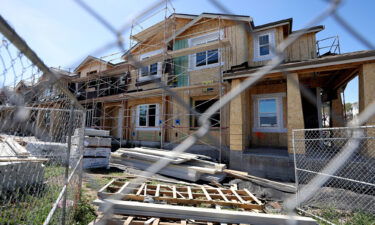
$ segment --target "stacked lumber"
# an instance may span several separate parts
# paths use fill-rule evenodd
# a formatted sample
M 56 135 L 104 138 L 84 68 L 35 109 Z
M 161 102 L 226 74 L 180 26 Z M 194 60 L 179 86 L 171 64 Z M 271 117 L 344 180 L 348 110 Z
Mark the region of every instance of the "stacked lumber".
M 0 194 L 9 191 L 13 191 L 19 189 L 26 189 L 32 186 L 41 185 L 44 179 L 44 167 L 43 162 L 47 161 L 47 159 L 43 158 L 34 157 L 27 151 L 25 147 L 21 145 L 15 140 L 13 136 L 0 136 Z
M 108 168 L 110 159 L 111 151 L 111 139 L 109 136 L 109 131 L 105 130 L 100 130 L 89 128 L 84 128 L 83 153 L 83 169 L 100 168 Z M 73 136 L 72 140 L 72 144 L 79 145 L 79 135 L 80 129 L 76 129 Z
M 199 180 L 220 182 L 225 178 L 225 174 L 223 171 L 226 167 L 226 165 L 208 161 L 209 157 L 201 155 L 186 153 L 175 155 L 175 153 L 167 150 L 142 148 L 121 148 L 111 154 L 111 162 L 134 167 L 145 171 L 152 164 L 160 160 L 165 160 L 169 162 L 167 166 L 161 169 L 158 173 L 164 175 L 195 182 Z

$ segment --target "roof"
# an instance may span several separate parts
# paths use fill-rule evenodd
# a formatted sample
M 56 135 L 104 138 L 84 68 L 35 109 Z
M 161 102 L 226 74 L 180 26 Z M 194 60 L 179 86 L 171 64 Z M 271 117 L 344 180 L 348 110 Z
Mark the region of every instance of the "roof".
M 76 72 L 83 66 L 90 61 L 95 60 L 93 61 L 97 61 L 101 63 L 108 64 L 112 66 L 114 66 L 114 64 L 110 62 L 97 58 L 93 56 L 89 56 L 91 55 L 87 56 L 75 69 L 74 72 Z
M 299 62 L 295 62 L 285 63 L 279 65 L 269 72 L 269 74 L 281 72 L 294 71 L 300 70 L 311 69 L 328 66 L 342 65 L 345 64 L 362 63 L 368 61 L 375 61 L 375 50 L 366 50 L 364 51 L 359 51 L 341 54 L 322 57 Z M 224 75 L 224 79 L 232 79 L 249 77 L 250 76 L 257 71 L 262 67 L 250 68 L 240 70 L 235 72 L 227 71 Z
M 287 18 L 282 20 L 276 21 L 269 23 L 256 26 L 255 26 L 253 22 L 251 24 L 254 31 L 259 31 L 265 29 L 269 29 L 269 28 L 278 26 L 287 25 L 289 26 L 289 33 L 293 32 L 292 31 L 292 25 L 293 19 L 291 18 Z

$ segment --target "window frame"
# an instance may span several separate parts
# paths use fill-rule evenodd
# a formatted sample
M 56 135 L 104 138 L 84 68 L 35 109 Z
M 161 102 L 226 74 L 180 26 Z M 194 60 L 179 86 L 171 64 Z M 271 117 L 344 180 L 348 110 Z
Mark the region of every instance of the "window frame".
M 253 61 L 260 61 L 269 60 L 273 58 L 275 54 L 273 54 L 275 53 L 271 50 L 274 49 L 276 45 L 275 42 L 275 30 L 273 29 L 271 30 L 269 30 L 256 33 L 253 37 L 254 54 Z M 267 34 L 269 43 L 268 42 L 269 50 L 269 54 L 265 55 L 260 55 L 260 48 L 267 45 L 261 45 L 259 39 L 261 36 L 265 36 Z
M 196 110 L 197 106 L 203 104 L 205 103 L 197 104 L 195 103 L 198 101 L 206 102 L 210 101 L 214 101 L 210 107 L 218 101 L 219 101 L 219 99 L 205 96 L 203 99 L 203 97 L 197 98 L 191 98 L 190 101 L 190 106 Z M 211 122 L 216 119 L 211 118 L 217 114 L 219 116 L 219 120 L 214 123 L 211 123 L 211 128 L 212 129 L 219 129 L 221 126 L 221 116 L 220 111 L 219 111 L 214 114 L 214 115 L 210 117 Z M 190 118 L 190 129 L 195 129 L 199 128 L 199 124 L 198 123 L 199 117 L 194 116 L 196 115 L 191 115 Z
M 136 106 L 135 124 L 136 124 L 135 130 L 160 130 L 160 125 L 159 121 L 160 113 L 160 107 L 158 103 L 153 103 L 149 104 L 141 104 Z M 140 108 L 143 106 L 147 106 L 146 122 L 146 126 L 141 126 L 140 123 L 139 118 L 140 120 Z M 149 109 L 150 105 L 155 105 L 155 126 L 149 126 Z
M 161 78 L 162 72 L 162 62 L 157 62 L 146 66 L 142 67 L 138 69 L 138 81 L 145 81 L 154 79 Z M 142 54 L 139 58 L 140 60 L 141 61 L 155 55 L 159 54 L 163 52 L 163 49 L 160 49 L 153 51 Z M 157 64 L 156 69 L 157 73 L 153 75 L 151 75 L 151 66 L 155 64 Z M 147 75 L 144 76 L 142 72 L 143 67 L 144 68 L 147 67 Z
M 283 133 L 287 132 L 287 130 L 284 125 L 283 99 L 286 95 L 286 93 L 282 92 L 283 93 L 262 94 L 258 95 L 254 95 L 252 96 L 253 102 L 253 109 L 254 107 L 253 114 L 254 114 L 253 121 L 253 132 L 275 133 Z M 265 100 L 266 99 L 275 99 L 276 101 L 276 116 L 277 126 L 268 127 L 262 126 L 260 126 L 260 118 L 259 105 L 261 100 Z
M 196 65 L 196 55 L 201 52 L 194 53 L 189 55 L 189 67 L 188 71 L 191 71 L 204 69 L 209 68 L 216 67 L 220 65 L 223 65 L 223 61 L 220 62 L 221 56 L 219 49 L 212 49 L 205 51 L 201 51 L 206 53 L 206 61 L 205 65 L 199 66 Z M 223 29 L 219 31 L 217 31 L 206 34 L 188 39 L 188 43 L 189 47 L 192 47 L 209 43 L 210 42 L 217 41 L 223 39 L 224 35 Z M 217 50 L 218 59 L 218 63 L 214 63 L 208 64 L 208 51 L 212 51 L 213 50 Z

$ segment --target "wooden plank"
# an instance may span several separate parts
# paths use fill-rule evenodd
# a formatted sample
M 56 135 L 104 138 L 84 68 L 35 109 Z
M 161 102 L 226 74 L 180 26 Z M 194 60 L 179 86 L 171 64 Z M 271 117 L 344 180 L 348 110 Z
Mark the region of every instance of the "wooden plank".
M 221 190 L 221 189 L 218 188 L 216 189 L 223 199 L 224 201 L 229 202 L 229 201 L 226 196 L 225 196 Z
M 125 184 L 119 189 L 117 193 L 123 193 L 124 189 L 129 185 L 129 182 L 125 182 Z
M 134 218 L 133 216 L 130 216 L 125 220 L 124 225 L 129 225 L 132 221 Z
M 232 193 L 234 194 L 241 203 L 246 203 L 241 197 L 241 195 L 240 197 L 234 188 L 231 188 Z
M 189 186 L 187 187 L 188 193 L 188 199 L 193 199 L 193 197 L 192 192 L 190 187 Z
M 160 184 L 157 184 L 156 191 L 154 196 L 157 197 L 161 196 L 160 195 Z
M 106 208 L 107 202 L 111 203 L 113 207 L 113 213 L 117 214 L 126 215 L 147 216 L 164 218 L 187 219 L 224 223 L 236 223 L 238 224 L 251 222 L 252 225 L 279 224 L 287 224 L 291 219 L 288 215 L 271 214 L 224 210 L 219 210 L 208 208 L 200 208 L 185 206 L 169 205 L 139 202 L 115 200 L 110 199 L 105 202 L 101 200 L 96 200 L 93 202 L 99 206 L 99 210 L 103 210 Z M 300 225 L 317 225 L 317 222 L 311 218 L 299 216 L 293 216 L 293 220 Z
M 147 184 L 145 184 L 144 190 L 144 194 L 142 195 L 146 196 L 147 194 Z
M 172 186 L 173 194 L 173 198 L 177 198 L 176 187 L 174 186 Z
M 140 195 L 143 189 L 146 184 L 144 183 L 142 183 L 142 184 L 138 190 L 136 194 L 136 195 Z
M 248 189 L 244 188 L 243 190 L 254 200 L 257 204 L 262 205 L 262 202 L 255 197 Z
M 156 218 L 153 222 L 152 225 L 158 225 L 160 221 L 160 218 Z
M 184 199 L 168 197 L 154 197 L 154 200 L 167 202 L 169 204 L 175 204 L 175 203 L 183 205 L 189 205 L 206 204 L 215 205 L 228 206 L 250 210 L 256 209 L 257 210 L 263 210 L 264 206 L 262 205 L 255 204 L 249 203 L 243 203 L 236 201 L 235 200 L 226 202 L 226 201 L 211 200 L 199 199 Z M 144 202 L 145 196 L 136 195 L 132 194 L 128 194 L 121 198 L 127 200 L 131 200 L 140 202 Z
M 149 219 L 144 222 L 144 225 L 150 225 L 150 223 L 152 223 L 156 218 L 153 217 Z
M 201 188 L 207 199 L 208 200 L 212 200 L 212 199 L 208 193 L 204 186 L 201 187 Z

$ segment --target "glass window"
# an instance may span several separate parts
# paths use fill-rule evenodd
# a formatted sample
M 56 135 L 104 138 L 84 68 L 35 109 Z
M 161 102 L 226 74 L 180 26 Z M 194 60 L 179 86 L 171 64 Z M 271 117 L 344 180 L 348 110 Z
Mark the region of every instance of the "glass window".
M 138 113 L 137 117 L 138 121 L 138 126 L 141 127 L 156 127 L 157 125 L 157 105 L 155 104 L 147 104 L 143 105 L 139 105 L 138 108 Z
M 146 67 L 142 67 L 141 70 L 141 76 L 143 77 L 148 76 L 149 72 L 149 70 L 148 66 L 144 66 Z
M 157 68 L 158 64 L 156 63 L 152 64 L 150 66 L 150 73 L 148 74 L 152 75 L 156 75 L 157 73 Z
M 156 105 L 149 105 L 148 114 L 148 123 L 149 121 L 148 126 L 151 127 L 155 127 L 156 125 Z
M 268 98 L 270 99 L 259 99 L 258 104 L 258 110 L 259 126 L 262 127 L 277 127 L 277 103 L 277 99 L 273 98 Z
M 140 105 L 139 108 L 139 116 L 138 114 L 139 122 L 139 126 L 147 126 L 147 107 L 148 109 L 147 105 Z
M 196 53 L 196 64 L 197 68 L 198 66 L 202 66 L 206 65 L 206 53 L 208 52 L 198 52 L 200 53 Z
M 211 64 L 218 63 L 218 49 L 214 49 L 216 50 L 211 50 L 207 51 L 208 58 L 207 60 L 207 64 Z
M 259 55 L 262 56 L 269 55 L 270 53 L 270 47 L 269 36 L 268 34 L 266 35 L 259 36 Z

